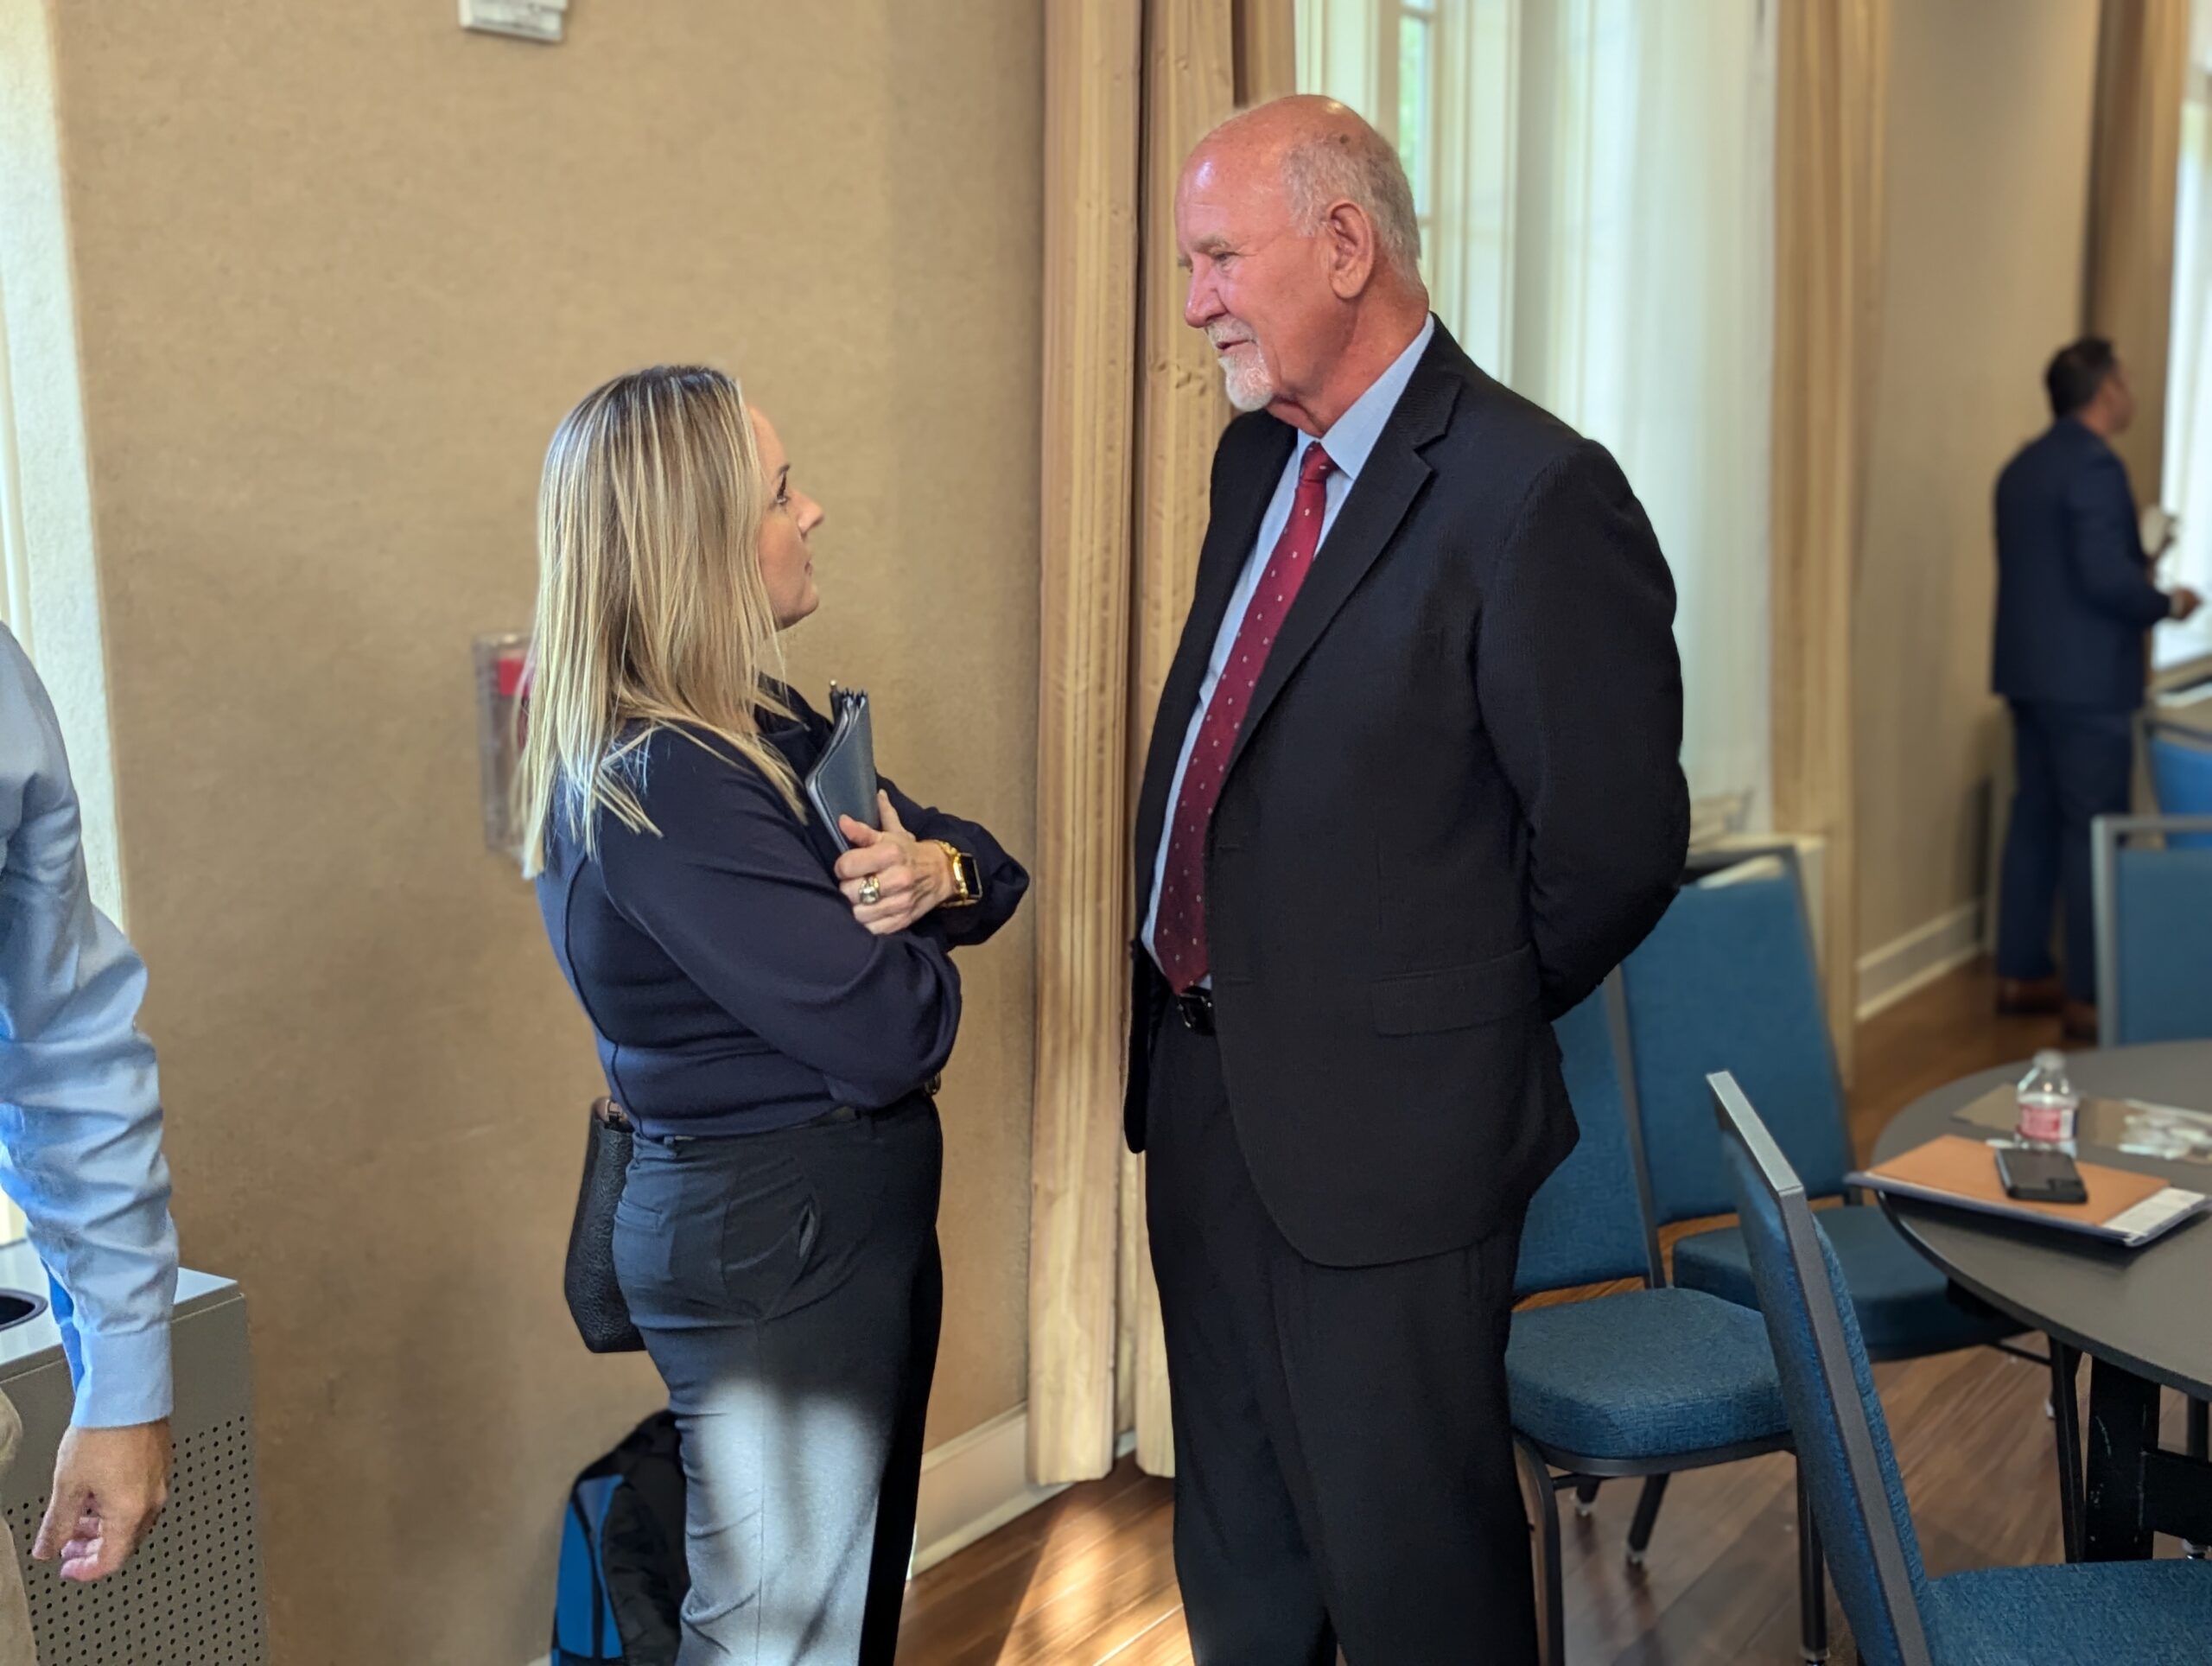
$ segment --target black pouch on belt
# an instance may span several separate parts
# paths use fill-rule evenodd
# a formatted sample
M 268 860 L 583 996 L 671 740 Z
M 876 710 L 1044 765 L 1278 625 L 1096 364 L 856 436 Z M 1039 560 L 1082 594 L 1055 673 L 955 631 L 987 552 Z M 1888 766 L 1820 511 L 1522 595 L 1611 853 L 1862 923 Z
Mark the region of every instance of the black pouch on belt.
M 643 1344 L 617 1280 L 613 1258 L 613 1215 L 622 1192 L 633 1142 L 633 1128 L 621 1108 L 608 1098 L 600 1098 L 591 1107 L 587 1153 L 564 1265 L 564 1294 L 571 1316 L 587 1348 L 596 1354 L 640 1351 Z

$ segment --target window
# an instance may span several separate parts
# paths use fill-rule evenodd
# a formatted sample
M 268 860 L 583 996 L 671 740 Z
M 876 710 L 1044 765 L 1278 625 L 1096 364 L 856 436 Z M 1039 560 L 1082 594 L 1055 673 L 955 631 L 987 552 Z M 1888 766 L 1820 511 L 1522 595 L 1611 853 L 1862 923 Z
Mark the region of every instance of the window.
M 22 523 L 21 470 L 18 458 L 8 350 L 4 286 L 0 288 L 0 626 L 11 629 L 21 638 L 26 631 L 29 608 L 28 550 Z
M 93 900 L 113 917 L 121 917 L 115 814 L 87 483 L 76 382 L 76 348 L 53 118 L 52 56 L 40 7 L 0 22 L 0 619 L 34 655 L 67 731 Z M 13 1202 L 0 1197 L 0 1243 L 25 1237 L 26 1223 Z M 29 456 L 19 441 L 29 434 L 44 442 Z
M 79 377 L 77 334 L 54 111 L 53 58 L 42 8 L 0 9 L 0 614 L 38 666 L 67 739 L 83 822 L 83 840 L 93 900 L 112 918 L 124 919 L 100 607 Z
M 1768 527 L 1772 296 L 1774 9 L 1761 0 L 1702 0 L 1678 6 L 1641 0 L 1300 0 L 1300 83 L 1369 114 L 1405 160 L 1423 231 L 1425 270 L 1437 315 L 1479 365 L 1613 450 L 1646 507 L 1676 578 L 1686 690 L 1685 763 L 1704 832 L 1765 828 L 1770 819 Z
M 1395 22 L 1395 97 L 1390 101 L 1395 121 L 1395 141 L 1409 177 L 1424 251 L 1433 241 L 1435 185 L 1438 0 L 1399 0 L 1383 9 L 1386 21 Z
M 2212 0 L 2195 0 L 2183 107 L 2176 206 L 2175 250 L 2162 498 L 2180 520 L 2178 538 L 2159 569 L 2162 585 L 2184 584 L 2212 597 Z M 2161 668 L 2212 655 L 2212 607 L 2184 625 L 2166 624 L 2152 635 L 2156 662 Z

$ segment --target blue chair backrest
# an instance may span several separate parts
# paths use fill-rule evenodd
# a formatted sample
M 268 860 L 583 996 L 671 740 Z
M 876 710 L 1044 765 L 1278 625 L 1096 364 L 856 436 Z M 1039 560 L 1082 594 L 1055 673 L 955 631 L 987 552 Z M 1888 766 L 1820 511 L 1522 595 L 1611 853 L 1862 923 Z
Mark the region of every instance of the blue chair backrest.
M 2105 1022 L 2113 1045 L 2128 1045 L 2162 1040 L 2212 1039 L 2212 849 L 2173 849 L 2180 836 L 2169 834 L 2166 849 L 2122 844 L 2113 852 L 2112 878 L 2113 989 L 2102 993 L 2111 1010 Z
M 1708 1072 L 1729 1070 L 1770 1113 L 1781 1144 L 1815 1197 L 1840 1193 L 1852 1162 L 1834 1055 L 1800 887 L 1792 862 L 1771 876 L 1682 888 L 1656 930 L 1623 967 L 1631 1067 L 1655 1212 L 1660 1224 L 1726 1213 L 1733 1209 L 1705 1083 Z
M 1799 1457 L 1801 1484 L 1808 1486 L 1827 1561 L 1862 1661 L 1890 1666 L 1926 1666 L 1929 1657 L 1922 1622 L 1928 1582 L 1910 1510 L 1852 1302 L 1838 1299 L 1844 1284 L 1842 1271 L 1795 1173 L 1738 1086 L 1723 1074 L 1710 1087 L 1730 1179 Z
M 2178 735 L 2172 728 L 2152 728 L 2146 747 L 2154 802 L 2162 815 L 2212 816 L 2212 735 L 2202 740 Z M 2212 833 L 2187 833 L 2173 835 L 2169 843 L 2177 848 L 2212 849 Z
M 1643 1276 L 1649 1271 L 1646 1234 L 1606 1006 L 1606 991 L 1601 989 L 1554 1025 L 1569 1097 L 1581 1133 L 1576 1148 L 1539 1189 L 1529 1207 L 1516 1269 L 1516 1295 Z

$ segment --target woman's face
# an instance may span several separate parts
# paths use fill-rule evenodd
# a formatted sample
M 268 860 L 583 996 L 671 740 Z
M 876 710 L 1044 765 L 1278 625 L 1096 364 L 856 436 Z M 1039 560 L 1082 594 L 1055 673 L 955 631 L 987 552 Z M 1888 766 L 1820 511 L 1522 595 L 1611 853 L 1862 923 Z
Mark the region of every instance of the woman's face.
M 781 440 L 764 413 L 753 407 L 748 410 L 772 497 L 760 527 L 759 546 L 761 573 L 779 630 L 789 627 L 816 612 L 820 598 L 814 582 L 808 537 L 824 518 L 822 507 L 791 486 L 789 461 Z

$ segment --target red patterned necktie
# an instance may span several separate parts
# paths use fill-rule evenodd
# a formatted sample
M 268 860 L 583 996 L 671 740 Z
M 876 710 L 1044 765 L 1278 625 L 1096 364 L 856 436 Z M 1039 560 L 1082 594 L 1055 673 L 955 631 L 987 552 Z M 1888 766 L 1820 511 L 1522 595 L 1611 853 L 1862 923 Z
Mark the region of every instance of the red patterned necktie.
M 1172 815 L 1167 855 L 1154 927 L 1154 951 L 1173 989 L 1181 995 L 1205 976 L 1210 967 L 1203 889 L 1206 832 L 1225 777 L 1226 768 L 1273 642 L 1312 565 L 1320 540 L 1326 505 L 1326 478 L 1335 466 L 1317 442 L 1304 453 L 1289 520 L 1280 536 L 1237 632 L 1230 653 L 1205 713 Z

